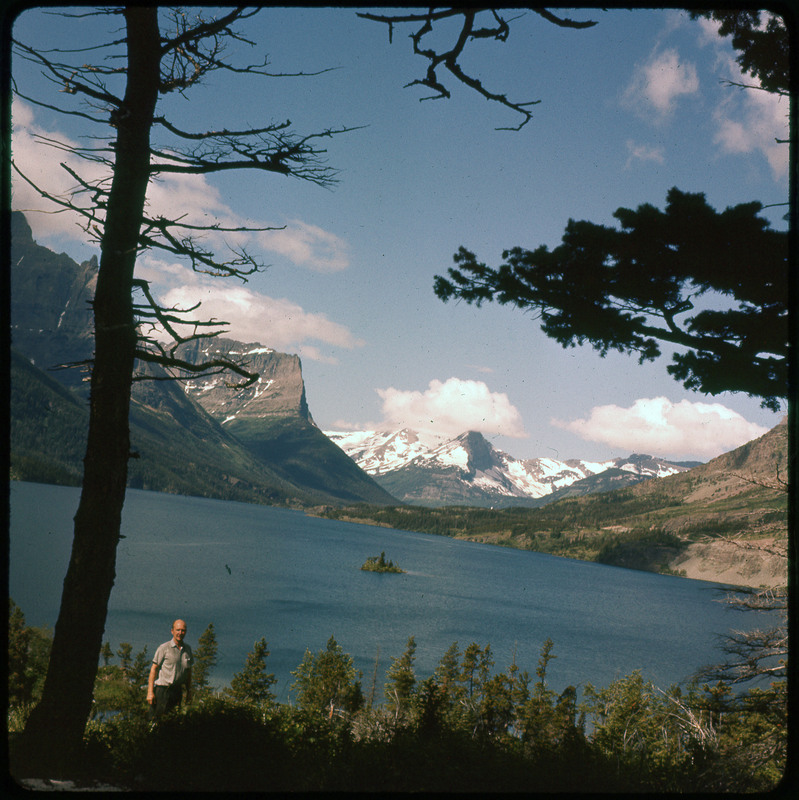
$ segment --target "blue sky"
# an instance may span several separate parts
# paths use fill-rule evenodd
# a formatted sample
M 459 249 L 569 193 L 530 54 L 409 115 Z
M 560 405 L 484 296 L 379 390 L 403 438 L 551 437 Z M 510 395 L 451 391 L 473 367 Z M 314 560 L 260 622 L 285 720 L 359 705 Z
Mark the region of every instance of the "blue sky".
M 310 411 L 322 430 L 412 427 L 450 433 L 480 429 L 495 446 L 515 456 L 602 459 L 642 452 L 678 459 L 707 459 L 762 434 L 782 418 L 744 395 L 727 393 L 714 397 L 689 392 L 667 375 L 665 359 L 641 367 L 634 358 L 615 353 L 601 359 L 589 346 L 566 350 L 545 337 L 531 316 L 509 308 L 443 303 L 433 295 L 433 277 L 446 271 L 461 244 L 494 266 L 509 246 L 556 246 L 570 217 L 614 225 L 613 210 L 648 202 L 662 208 L 669 188 L 703 193 L 716 209 L 756 199 L 766 205 L 784 203 L 788 196 L 788 148 L 773 141 L 786 136 L 787 102 L 761 91 L 741 91 L 722 82 L 741 80 L 731 48 L 710 23 L 694 22 L 677 10 L 574 10 L 569 16 L 599 21 L 591 30 L 562 30 L 531 12 L 516 11 L 507 43 L 475 42 L 462 63 L 489 88 L 520 102 L 539 99 L 530 122 L 518 133 L 495 129 L 518 124 L 518 115 L 449 80 L 451 99 L 420 101 L 430 90 L 404 85 L 422 75 L 427 63 L 412 54 L 409 28 L 397 27 L 391 45 L 384 26 L 357 17 L 354 8 L 266 8 L 243 28 L 256 47 L 234 55 L 259 62 L 265 53 L 274 72 L 331 70 L 315 77 L 277 79 L 215 75 L 185 97 L 170 94 L 161 108 L 183 126 L 198 130 L 288 120 L 301 135 L 331 128 L 365 126 L 325 140 L 328 164 L 340 172 L 331 190 L 281 176 L 241 173 L 154 183 L 148 199 L 153 208 L 181 209 L 191 218 L 286 228 L 250 236 L 244 244 L 270 268 L 247 282 L 201 278 L 157 251 L 140 257 L 138 270 L 168 303 L 202 301 L 205 315 L 230 321 L 229 336 L 301 355 Z M 21 167 L 57 192 L 70 185 L 58 161 L 75 162 L 62 151 L 43 146 L 35 135 L 75 142 L 91 130 L 73 118 L 17 100 L 13 108 L 13 154 Z M 90 44 L 120 20 L 65 20 L 32 8 L 18 17 L 13 35 L 38 47 Z M 71 219 L 36 212 L 43 202 L 15 181 L 13 206 L 26 211 L 37 241 L 80 260 L 97 251 Z M 21 92 L 57 103 L 65 98 L 29 64 L 15 59 L 12 70 Z M 776 229 L 785 229 L 783 205 L 763 211 Z

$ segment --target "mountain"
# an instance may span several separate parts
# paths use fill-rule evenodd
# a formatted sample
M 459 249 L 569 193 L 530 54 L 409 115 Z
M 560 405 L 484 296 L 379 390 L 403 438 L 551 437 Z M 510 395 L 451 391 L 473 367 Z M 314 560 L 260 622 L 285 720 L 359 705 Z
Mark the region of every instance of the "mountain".
M 262 373 L 254 388 L 238 393 L 225 387 L 223 375 L 197 379 L 184 389 L 181 383 L 167 380 L 138 380 L 133 386 L 130 415 L 132 451 L 138 455 L 129 464 L 130 487 L 247 501 L 301 506 L 367 502 L 376 504 L 397 502 L 318 430 L 307 406 L 299 357 L 280 353 L 256 344 L 246 345 L 218 338 L 212 348 L 232 355 L 245 347 L 251 368 Z M 74 484 L 80 482 L 88 419 L 86 370 L 53 368 L 61 364 L 87 361 L 93 354 L 93 327 L 90 304 L 96 282 L 97 262 L 94 258 L 80 265 L 37 244 L 22 213 L 11 214 L 11 315 L 13 348 L 11 362 L 11 474 L 14 479 Z M 181 356 L 198 364 L 204 354 L 196 342 L 183 348 Z M 137 373 L 152 378 L 166 377 L 160 367 L 137 363 Z
M 148 390 L 157 384 L 147 383 L 130 402 L 131 451 L 137 455 L 129 463 L 128 485 L 133 488 L 268 504 L 312 504 L 315 499 L 270 470 L 242 445 L 227 435 L 214 420 L 195 408 L 195 404 L 174 384 L 164 384 L 158 392 Z M 11 354 L 10 441 L 10 473 L 12 479 L 68 485 L 80 485 L 89 414 L 86 401 L 13 350 Z
M 539 506 L 563 497 L 607 491 L 634 484 L 651 477 L 662 477 L 687 470 L 697 462 L 672 463 L 652 456 L 636 454 L 603 462 L 579 460 L 561 461 L 549 458 L 519 460 L 494 448 L 479 432 L 469 431 L 453 439 L 403 429 L 398 431 L 327 432 L 327 436 L 392 495 L 406 503 L 429 506 L 452 505 L 470 505 L 488 507 Z
M 692 578 L 742 586 L 784 586 L 787 579 L 789 434 L 786 419 L 763 436 L 708 462 L 674 474 L 614 490 L 561 499 L 536 508 L 515 507 L 500 509 L 422 506 L 337 508 L 326 511 L 326 517 L 453 537 L 630 568 L 683 575 Z
M 62 364 L 87 361 L 93 354 L 93 319 L 90 305 L 96 284 L 98 265 L 96 257 L 79 265 L 63 253 L 58 255 L 36 243 L 24 215 L 13 211 L 10 221 L 11 245 L 11 339 L 13 347 L 42 369 L 50 370 Z M 60 383 L 88 394 L 87 371 L 78 369 L 62 369 L 55 374 Z
M 250 387 L 232 392 L 224 386 L 220 376 L 201 377 L 186 383 L 186 391 L 232 436 L 285 480 L 303 487 L 321 502 L 354 503 L 360 502 L 391 504 L 397 501 L 358 466 L 316 426 L 308 409 L 299 356 L 278 353 L 257 343 L 246 344 L 229 339 L 217 338 L 180 347 L 178 353 L 181 357 L 194 363 L 217 356 L 241 358 L 249 370 L 260 373 L 257 382 Z

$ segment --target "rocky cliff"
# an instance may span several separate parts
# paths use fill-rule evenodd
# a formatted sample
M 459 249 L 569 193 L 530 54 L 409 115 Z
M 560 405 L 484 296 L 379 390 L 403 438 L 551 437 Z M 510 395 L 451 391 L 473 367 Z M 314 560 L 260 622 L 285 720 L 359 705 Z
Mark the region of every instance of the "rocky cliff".
M 52 370 L 62 364 L 87 361 L 93 354 L 93 320 L 90 306 L 96 284 L 98 266 L 96 257 L 79 265 L 63 253 L 59 255 L 33 241 L 31 229 L 22 213 L 14 212 L 11 216 L 11 339 L 13 347 L 27 356 L 32 363 L 44 370 Z M 87 392 L 87 368 L 58 370 L 56 376 L 60 382 L 73 388 Z
M 180 356 L 200 364 L 213 351 L 244 360 L 261 376 L 254 387 L 238 392 L 227 387 L 223 375 L 195 379 L 184 389 L 181 383 L 165 379 L 161 367 L 138 363 L 137 375 L 154 379 L 137 381 L 131 393 L 131 445 L 136 456 L 128 467 L 130 487 L 250 501 L 302 505 L 396 502 L 316 428 L 308 408 L 299 358 L 255 344 L 247 345 L 231 340 L 216 339 L 184 346 Z M 86 369 L 49 370 L 59 364 L 86 361 L 93 356 L 93 323 L 90 306 L 98 274 L 96 258 L 80 265 L 37 244 L 22 213 L 12 213 L 12 380 L 11 475 L 17 479 L 73 483 L 80 481 L 88 415 Z
M 205 342 L 195 342 L 182 346 L 178 352 L 181 358 L 198 365 L 219 355 L 236 361 L 260 376 L 252 386 L 234 391 L 227 387 L 223 375 L 199 378 L 186 383 L 185 391 L 233 436 L 286 481 L 302 486 L 323 504 L 333 496 L 337 502 L 391 504 L 397 501 L 358 466 L 317 427 L 308 408 L 299 356 L 277 352 L 258 343 L 244 343 L 222 337 Z
M 300 359 L 298 355 L 281 353 L 257 343 L 243 343 L 230 339 L 217 338 L 210 340 L 187 343 L 178 349 L 177 355 L 191 363 L 198 364 L 220 356 L 237 362 L 260 376 L 252 386 L 233 391 L 225 384 L 230 381 L 223 375 L 202 377 L 184 382 L 186 393 L 202 405 L 205 411 L 224 424 L 233 420 L 296 416 L 313 423 L 307 403 Z

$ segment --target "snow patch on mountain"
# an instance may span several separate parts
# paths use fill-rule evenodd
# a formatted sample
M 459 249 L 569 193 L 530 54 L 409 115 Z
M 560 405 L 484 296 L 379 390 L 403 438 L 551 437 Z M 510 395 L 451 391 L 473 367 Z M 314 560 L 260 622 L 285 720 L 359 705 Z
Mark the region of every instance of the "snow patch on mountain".
M 663 477 L 688 468 L 646 455 L 634 454 L 628 457 L 599 462 L 580 460 L 562 461 L 548 457 L 520 460 L 494 448 L 479 432 L 467 432 L 453 439 L 432 434 L 423 434 L 406 428 L 398 431 L 329 431 L 325 433 L 366 472 L 382 482 L 396 495 L 396 487 L 401 479 L 405 494 L 400 500 L 429 504 L 433 495 L 440 496 L 442 502 L 490 503 L 494 500 L 539 500 L 577 482 L 612 469 L 620 470 L 642 478 Z

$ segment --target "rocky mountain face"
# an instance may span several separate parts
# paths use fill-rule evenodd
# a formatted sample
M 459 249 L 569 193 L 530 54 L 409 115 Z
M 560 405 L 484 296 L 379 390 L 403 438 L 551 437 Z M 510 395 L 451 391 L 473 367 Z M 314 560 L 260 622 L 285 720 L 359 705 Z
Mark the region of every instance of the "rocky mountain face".
M 390 432 L 327 432 L 328 437 L 340 447 L 363 469 L 372 476 L 388 491 L 403 502 L 430 506 L 463 504 L 489 507 L 540 506 L 565 496 L 576 496 L 620 488 L 654 477 L 663 477 L 687 470 L 697 462 L 673 463 L 647 455 L 637 454 L 604 462 L 580 460 L 560 461 L 552 458 L 518 459 L 496 449 L 479 432 L 466 432 L 453 439 L 421 434 L 408 429 Z
M 258 343 L 244 343 L 221 338 L 181 346 L 177 355 L 193 363 L 200 363 L 221 355 L 236 361 L 260 376 L 251 387 L 233 391 L 225 386 L 224 377 L 219 375 L 196 379 L 186 383 L 186 393 L 193 399 L 230 434 L 285 480 L 301 486 L 318 498 L 317 502 L 330 502 L 324 498 L 334 497 L 338 502 L 353 503 L 365 502 L 379 504 L 396 503 L 396 499 L 370 477 L 322 432 L 314 422 L 307 404 L 299 356 L 276 352 Z
M 98 265 L 96 257 L 79 265 L 63 253 L 58 255 L 33 241 L 31 229 L 22 213 L 11 213 L 11 346 L 26 355 L 33 364 L 44 370 L 52 370 L 62 364 L 87 361 L 93 354 L 93 319 L 90 305 L 96 284 Z M 56 375 L 59 381 L 71 388 L 88 392 L 85 369 L 62 369 Z
M 131 487 L 249 501 L 305 506 L 365 502 L 380 504 L 397 502 L 316 428 L 308 408 L 299 358 L 256 345 L 215 338 L 204 350 L 199 342 L 184 346 L 181 357 L 199 364 L 215 351 L 246 360 L 251 370 L 261 373 L 257 384 L 239 393 L 226 387 L 223 375 L 199 378 L 185 387 L 176 381 L 144 380 L 134 383 L 130 413 L 132 450 L 139 456 L 129 463 L 129 483 Z M 90 305 L 97 277 L 96 258 L 80 265 L 37 244 L 22 213 L 12 213 L 12 348 L 11 475 L 17 479 L 72 484 L 80 482 L 88 418 L 86 370 L 52 368 L 60 364 L 85 361 L 93 355 L 93 323 Z M 165 377 L 160 367 L 138 363 L 136 373 L 154 378 Z
M 230 378 L 223 375 L 200 377 L 183 383 L 186 393 L 200 404 L 211 416 L 225 424 L 233 420 L 265 418 L 280 416 L 297 416 L 309 422 L 313 422 L 307 403 L 299 356 L 277 352 L 258 343 L 243 343 L 230 339 L 216 338 L 187 343 L 179 348 L 177 353 L 179 357 L 196 364 L 218 357 L 234 360 L 252 372 L 258 373 L 259 377 L 252 386 L 233 391 L 226 385 Z

